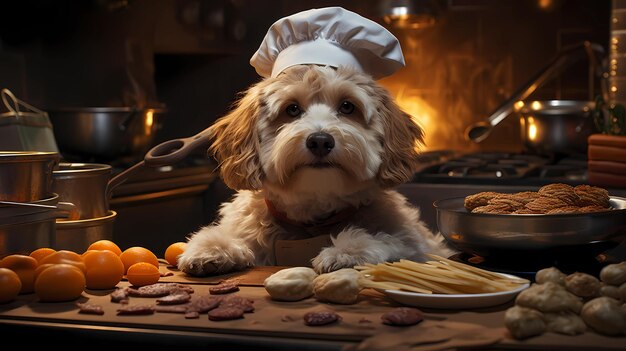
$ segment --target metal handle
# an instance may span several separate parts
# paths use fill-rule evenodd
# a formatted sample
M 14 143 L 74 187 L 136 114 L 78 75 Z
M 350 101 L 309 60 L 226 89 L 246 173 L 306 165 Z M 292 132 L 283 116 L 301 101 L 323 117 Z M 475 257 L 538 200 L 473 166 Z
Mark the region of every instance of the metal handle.
M 483 141 L 490 133 L 492 128 L 498 124 L 514 111 L 515 102 L 524 100 L 548 80 L 585 56 L 589 59 L 591 65 L 595 65 L 594 69 L 592 74 L 604 74 L 604 70 L 594 55 L 594 51 L 603 54 L 604 50 L 601 45 L 585 41 L 585 42 L 566 48 L 560 52 L 546 65 L 533 76 L 529 81 L 516 91 L 503 103 L 494 111 L 486 121 L 477 122 L 466 129 L 466 138 L 477 143 Z M 590 82 L 590 90 L 594 85 Z M 603 95 L 605 87 L 603 86 Z
M 20 105 L 26 108 L 32 112 L 43 115 L 47 115 L 47 113 L 39 109 L 20 100 L 7 88 L 4 88 L 1 90 L 2 100 L 4 104 L 7 109 L 17 116 L 19 116 L 21 112 L 20 109 Z

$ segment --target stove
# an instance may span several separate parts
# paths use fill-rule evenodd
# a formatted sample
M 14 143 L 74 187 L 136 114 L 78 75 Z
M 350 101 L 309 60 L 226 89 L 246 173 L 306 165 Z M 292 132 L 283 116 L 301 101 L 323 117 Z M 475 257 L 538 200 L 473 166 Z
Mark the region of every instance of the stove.
M 543 185 L 557 182 L 575 185 L 587 183 L 587 159 L 586 155 L 555 156 L 551 157 L 531 154 L 495 152 L 460 153 L 447 150 L 427 152 L 421 155 L 419 159 L 421 165 L 414 177 L 413 182 L 452 183 L 508 185 Z

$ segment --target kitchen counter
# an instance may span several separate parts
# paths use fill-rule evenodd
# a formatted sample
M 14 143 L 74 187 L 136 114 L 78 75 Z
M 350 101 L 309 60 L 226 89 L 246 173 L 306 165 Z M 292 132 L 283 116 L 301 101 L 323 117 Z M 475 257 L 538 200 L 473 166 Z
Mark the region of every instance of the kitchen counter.
M 59 303 L 40 303 L 34 294 L 20 295 L 16 300 L 0 306 L 0 334 L 11 335 L 12 340 L 37 338 L 42 343 L 49 337 L 58 345 L 94 345 L 160 347 L 171 345 L 177 348 L 201 346 L 224 346 L 232 349 L 279 350 L 340 350 L 357 346 L 365 340 L 388 341 L 403 337 L 419 338 L 429 328 L 476 328 L 501 340 L 489 349 L 568 350 L 626 350 L 626 337 L 607 337 L 590 331 L 576 337 L 549 333 L 523 341 L 511 340 L 502 324 L 504 312 L 513 302 L 489 308 L 461 311 L 420 308 L 425 314 L 425 320 L 417 325 L 406 327 L 395 327 L 382 324 L 379 319 L 383 313 L 399 306 L 383 294 L 370 289 L 363 290 L 358 302 L 353 305 L 342 305 L 321 303 L 312 298 L 296 302 L 280 302 L 271 300 L 262 285 L 264 278 L 283 267 L 257 267 L 247 271 L 218 277 L 192 278 L 174 270 L 174 275 L 160 278 L 162 282 L 178 282 L 190 284 L 194 289 L 194 296 L 207 294 L 210 286 L 226 279 L 238 279 L 240 286 L 238 295 L 254 300 L 255 312 L 244 315 L 243 319 L 217 322 L 208 320 L 206 314 L 201 314 L 199 319 L 186 319 L 180 314 L 158 312 L 152 315 L 120 316 L 115 313 L 121 305 L 110 302 L 110 290 L 100 291 L 86 290 L 78 301 Z M 312 327 L 303 324 L 302 316 L 307 312 L 321 309 L 335 310 L 342 318 L 340 322 L 331 325 Z M 79 314 L 75 302 L 87 302 L 103 305 L 105 315 Z M 130 297 L 130 304 L 154 304 L 154 298 Z M 122 280 L 117 287 L 128 287 L 128 282 Z M 170 269 L 162 266 L 162 271 Z

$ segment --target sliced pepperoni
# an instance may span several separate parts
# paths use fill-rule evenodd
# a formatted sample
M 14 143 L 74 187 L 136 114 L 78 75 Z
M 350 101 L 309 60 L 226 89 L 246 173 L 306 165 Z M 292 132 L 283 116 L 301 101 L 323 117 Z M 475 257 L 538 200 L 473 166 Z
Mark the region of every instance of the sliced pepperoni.
M 209 320 L 216 321 L 232 320 L 237 319 L 243 318 L 244 313 L 244 309 L 240 307 L 234 306 L 221 306 L 208 312 L 208 316 Z
M 326 325 L 342 319 L 338 314 L 333 311 L 313 311 L 305 314 L 303 318 L 306 325 L 311 326 L 315 326 Z
M 385 313 L 381 317 L 382 323 L 389 325 L 402 326 L 415 325 L 423 320 L 423 314 L 420 310 L 416 308 L 404 307 L 399 307 Z

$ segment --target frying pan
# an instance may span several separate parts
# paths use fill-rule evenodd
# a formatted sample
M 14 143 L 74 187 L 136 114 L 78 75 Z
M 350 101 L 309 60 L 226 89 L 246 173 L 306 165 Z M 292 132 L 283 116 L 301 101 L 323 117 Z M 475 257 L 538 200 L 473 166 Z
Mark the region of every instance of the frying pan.
M 173 165 L 185 159 L 192 152 L 200 148 L 208 148 L 211 142 L 209 128 L 206 129 L 191 137 L 174 139 L 163 142 L 155 146 L 148 151 L 144 157 L 144 159 L 112 178 L 107 185 L 106 194 L 106 198 L 110 199 L 113 191 L 116 187 L 122 184 L 129 178 L 138 171 L 147 167 L 155 168 L 165 166 Z
M 468 212 L 464 206 L 464 197 L 460 197 L 440 200 L 433 202 L 437 212 L 437 224 L 440 232 L 451 244 L 461 251 L 481 256 L 502 256 L 520 254 L 531 260 L 545 252 L 553 253 L 560 251 L 581 251 L 592 246 L 603 247 L 594 244 L 605 243 L 609 246 L 618 245 L 626 236 L 626 198 L 610 196 L 610 204 L 613 210 L 590 213 L 579 213 L 546 215 L 542 214 L 479 214 Z

